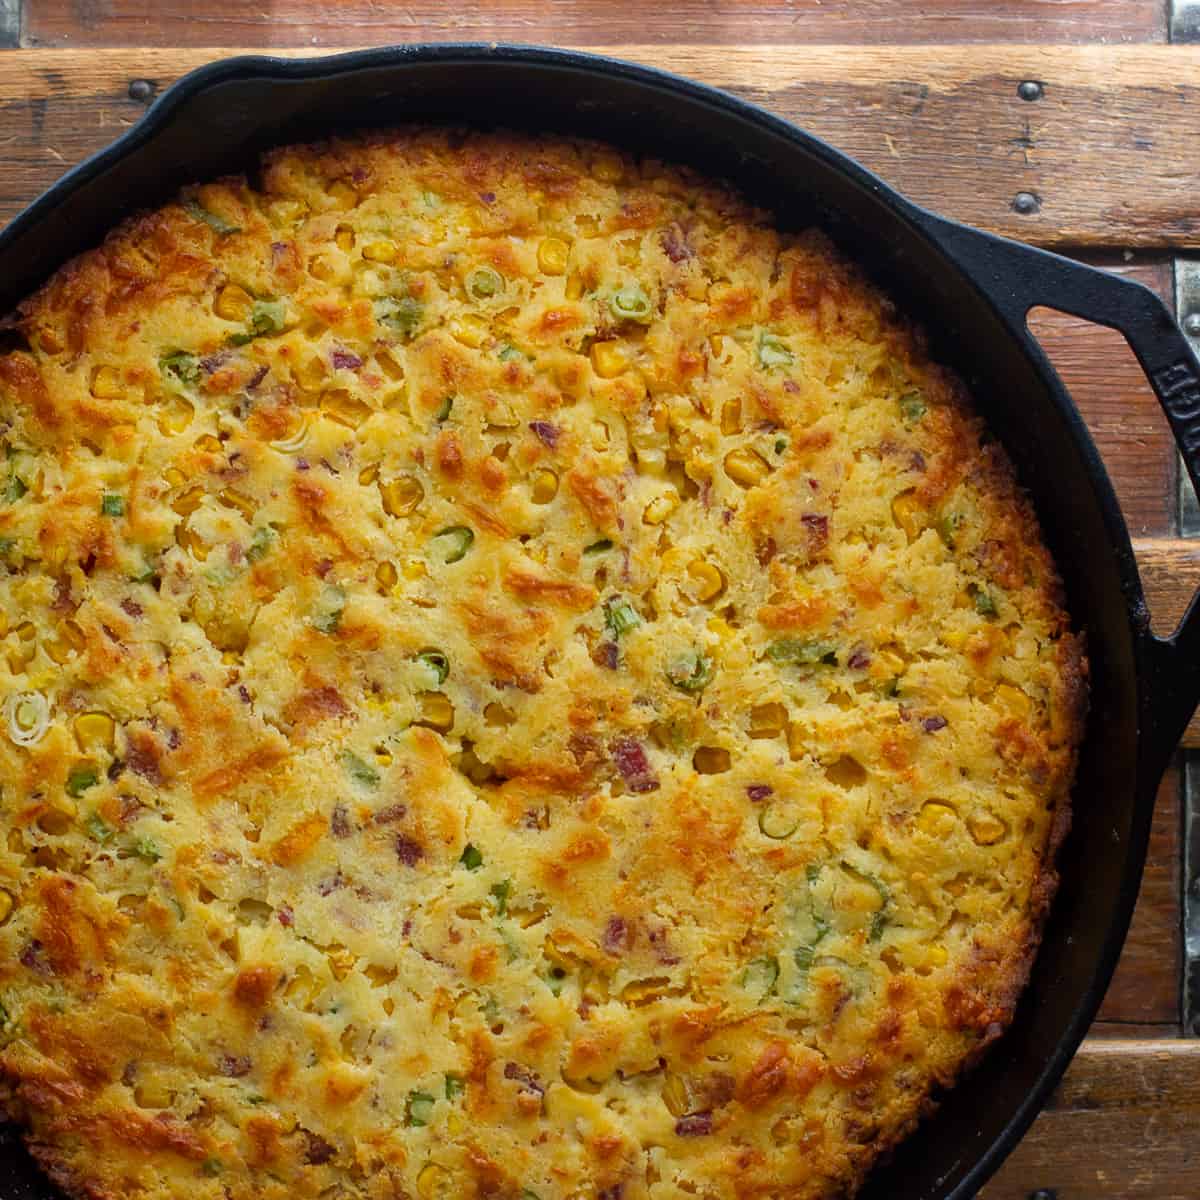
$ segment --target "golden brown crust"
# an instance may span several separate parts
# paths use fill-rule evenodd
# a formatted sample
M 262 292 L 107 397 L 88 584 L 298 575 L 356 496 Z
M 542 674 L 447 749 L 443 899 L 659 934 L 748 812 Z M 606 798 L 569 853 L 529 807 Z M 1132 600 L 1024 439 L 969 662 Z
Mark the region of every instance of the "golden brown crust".
M 227 178 L 132 220 L 57 275 L 20 310 L 27 347 L 0 357 L 3 710 L 0 954 L 0 1095 L 53 1179 L 70 1194 L 112 1200 L 457 1197 L 820 1197 L 848 1194 L 1010 1021 L 1050 903 L 1087 698 L 1086 662 L 1031 507 L 954 375 L 928 360 L 923 339 L 818 232 L 786 238 L 724 188 L 590 143 L 416 130 L 276 151 L 266 159 L 262 192 Z

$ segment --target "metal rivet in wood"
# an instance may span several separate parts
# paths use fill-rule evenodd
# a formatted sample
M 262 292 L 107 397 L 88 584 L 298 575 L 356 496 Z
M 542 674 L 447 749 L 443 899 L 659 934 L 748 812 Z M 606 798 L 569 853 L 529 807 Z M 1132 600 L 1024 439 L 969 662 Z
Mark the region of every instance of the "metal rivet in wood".
M 1043 86 L 1040 82 L 1033 80 L 1025 80 L 1018 85 L 1017 92 L 1018 96 L 1023 100 L 1031 102 L 1036 101 L 1042 98 L 1044 94 L 1044 90 Z
M 1014 211 L 1024 215 L 1034 214 L 1040 210 L 1041 204 L 1040 198 L 1034 193 L 1024 191 L 1016 193 L 1011 206 Z

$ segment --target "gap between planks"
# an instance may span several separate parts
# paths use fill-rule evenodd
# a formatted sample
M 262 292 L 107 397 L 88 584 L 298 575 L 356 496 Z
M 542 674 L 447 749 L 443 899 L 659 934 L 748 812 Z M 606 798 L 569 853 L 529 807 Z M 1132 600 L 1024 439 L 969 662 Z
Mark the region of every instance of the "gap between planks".
M 917 201 L 969 223 L 1046 245 L 1200 247 L 1200 212 L 1193 198 L 1194 147 L 1200 137 L 1200 47 L 1161 45 L 959 45 L 955 46 L 699 45 L 622 43 L 605 46 L 606 53 L 678 72 L 737 93 L 801 125 L 852 155 Z M 54 180 L 67 165 L 109 142 L 144 111 L 127 93 L 129 81 L 142 76 L 163 86 L 191 68 L 238 53 L 230 48 L 17 49 L 0 55 L 0 137 L 6 138 L 6 174 L 0 188 L 0 220 Z M 1017 95 L 1017 84 L 1029 78 L 1043 83 L 1043 98 L 1029 103 Z M 1013 206 L 1018 192 L 1034 197 L 1034 211 L 1021 214 Z M 272 50 L 279 58 L 310 55 L 310 50 Z

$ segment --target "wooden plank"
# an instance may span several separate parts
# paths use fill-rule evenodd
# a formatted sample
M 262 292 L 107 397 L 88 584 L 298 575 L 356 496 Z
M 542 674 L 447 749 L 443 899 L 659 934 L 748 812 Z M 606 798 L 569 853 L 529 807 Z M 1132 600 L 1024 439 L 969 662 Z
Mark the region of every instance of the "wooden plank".
M 1042 244 L 1090 246 L 1200 246 L 1200 214 L 1193 197 L 1194 148 L 1200 138 L 1200 46 L 921 46 L 655 45 L 622 43 L 606 47 L 617 56 L 647 62 L 738 92 L 797 122 L 863 161 L 915 199 L 958 219 Z M 9 165 L 0 184 L 0 219 L 6 219 L 71 163 L 105 144 L 140 115 L 142 107 L 127 96 L 130 79 L 144 76 L 161 85 L 229 49 L 17 50 L 0 57 L 0 134 Z M 1044 82 L 1044 96 L 1030 103 L 1017 96 L 1018 83 L 1029 78 Z M 1028 213 L 1013 207 L 1018 193 L 1034 197 Z
M 980 1200 L 1028 1200 L 1036 1189 L 1046 1189 L 1058 1200 L 1194 1200 L 1200 1193 L 1200 1158 L 1195 1149 L 1200 1139 L 1200 1041 L 1133 1041 L 1092 1039 L 1085 1043 L 1047 1107 L 992 1182 L 979 1193 Z
M 671 0 L 655 7 L 652 23 L 638 6 L 601 0 L 486 0 L 467 9 L 434 0 L 420 0 L 402 5 L 381 5 L 375 0 L 275 0 L 269 5 L 247 5 L 236 0 L 95 0 L 73 3 L 30 3 L 24 44 L 31 46 L 198 45 L 290 46 L 378 44 L 403 41 L 500 40 L 604 46 L 649 36 L 676 43 L 908 43 L 1165 41 L 1165 5 L 1143 0 L 1002 0 L 896 0 L 867 6 L 856 0 L 793 0 L 789 3 L 739 0 Z
M 1135 358 L 1121 334 L 1051 309 L 1037 308 L 1030 313 L 1030 325 L 1084 417 L 1104 459 L 1131 533 L 1135 536 L 1161 536 L 1173 531 L 1175 519 L 1176 454 L 1168 423 Z M 1092 261 L 1145 284 L 1172 303 L 1171 264 L 1165 259 L 1128 263 L 1106 261 L 1092 256 Z
M 1200 589 L 1200 540 L 1164 539 L 1142 539 L 1134 543 L 1155 631 L 1164 634 L 1173 629 L 1193 597 Z M 1180 743 L 1186 748 L 1200 748 L 1200 711 L 1192 719 Z
M 1149 1026 L 1169 1026 L 1177 1031 L 1180 1023 L 1180 984 L 1182 965 L 1180 902 L 1181 824 L 1180 819 L 1181 773 L 1177 762 L 1166 772 L 1158 793 L 1147 860 L 1139 897 L 1123 953 L 1092 1032 L 1104 1036 L 1127 1036 Z

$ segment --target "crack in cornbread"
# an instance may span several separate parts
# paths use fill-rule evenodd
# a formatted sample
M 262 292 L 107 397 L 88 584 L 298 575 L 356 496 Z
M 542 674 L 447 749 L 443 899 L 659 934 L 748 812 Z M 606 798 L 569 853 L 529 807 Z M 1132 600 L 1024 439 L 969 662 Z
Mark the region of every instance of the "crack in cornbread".
M 921 336 L 816 232 L 784 237 L 727 189 L 590 143 L 412 130 L 271 153 L 256 190 L 239 178 L 197 187 L 72 263 L 20 310 L 16 347 L 1 356 L 0 649 L 5 736 L 0 736 L 0 1067 L 3 1102 L 54 1179 L 73 1195 L 110 1198 L 821 1197 L 847 1194 L 1011 1019 L 1049 902 L 1086 698 L 1086 665 L 1032 510 L 954 376 L 929 360 Z

